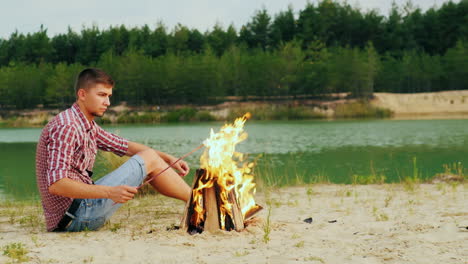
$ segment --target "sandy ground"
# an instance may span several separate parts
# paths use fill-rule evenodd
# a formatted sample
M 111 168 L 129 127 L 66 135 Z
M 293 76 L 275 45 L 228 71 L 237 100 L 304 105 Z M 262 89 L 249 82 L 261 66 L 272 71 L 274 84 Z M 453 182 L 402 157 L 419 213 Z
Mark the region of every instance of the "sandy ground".
M 29 263 L 425 263 L 468 263 L 468 208 L 467 204 L 468 184 L 452 184 L 440 183 L 413 186 L 401 184 L 369 185 L 316 185 L 271 189 L 257 194 L 257 201 L 265 207 L 252 224 L 241 232 L 230 232 L 204 233 L 192 236 L 181 230 L 167 230 L 174 225 L 178 225 L 184 205 L 180 202 L 157 195 L 142 196 L 125 205 L 102 230 L 95 232 L 67 233 L 48 233 L 44 231 L 40 209 L 36 206 L 3 205 L 0 209 L 0 248 L 4 249 L 7 244 L 22 242 L 28 251 Z M 0 255 L 0 263 L 9 263 L 12 259 Z M 313 219 L 312 224 L 302 221 L 309 217 Z
M 436 118 L 468 118 L 468 90 L 459 90 L 457 91 L 450 91 L 427 93 L 401 94 L 391 93 L 374 93 L 373 105 L 391 110 L 395 114 L 395 118 L 409 118 L 413 119 Z

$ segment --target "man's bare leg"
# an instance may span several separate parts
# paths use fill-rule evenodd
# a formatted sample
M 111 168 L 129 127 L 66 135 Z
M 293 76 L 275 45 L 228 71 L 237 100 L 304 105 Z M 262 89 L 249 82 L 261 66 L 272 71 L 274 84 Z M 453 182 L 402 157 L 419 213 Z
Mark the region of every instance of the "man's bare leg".
M 158 192 L 164 195 L 184 201 L 190 200 L 191 193 L 191 189 L 187 183 L 171 168 L 167 170 L 163 173 L 155 177 L 150 183 Z M 145 160 L 145 165 L 148 176 L 146 177 L 150 178 L 166 168 L 168 165 L 154 150 L 150 149 L 136 153 Z

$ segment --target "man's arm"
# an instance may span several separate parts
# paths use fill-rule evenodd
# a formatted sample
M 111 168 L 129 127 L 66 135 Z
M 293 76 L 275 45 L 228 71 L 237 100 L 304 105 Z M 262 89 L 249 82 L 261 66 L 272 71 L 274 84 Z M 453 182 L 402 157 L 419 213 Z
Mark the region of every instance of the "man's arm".
M 128 156 L 132 156 L 143 150 L 150 149 L 148 146 L 135 142 L 128 141 L 128 149 L 126 155 Z M 187 163 L 182 160 L 178 162 L 172 167 L 176 170 L 179 171 L 179 175 L 183 176 L 187 175 L 189 171 L 189 167 Z M 171 155 L 157 150 L 154 151 L 166 162 L 166 163 L 171 164 L 177 160 L 178 159 Z
M 132 199 L 137 192 L 137 189 L 134 187 L 124 185 L 118 186 L 114 186 L 92 185 L 83 183 L 67 178 L 62 178 L 53 184 L 49 187 L 49 191 L 51 194 L 74 198 L 84 199 L 89 198 L 108 198 L 112 200 L 117 203 L 124 203 Z

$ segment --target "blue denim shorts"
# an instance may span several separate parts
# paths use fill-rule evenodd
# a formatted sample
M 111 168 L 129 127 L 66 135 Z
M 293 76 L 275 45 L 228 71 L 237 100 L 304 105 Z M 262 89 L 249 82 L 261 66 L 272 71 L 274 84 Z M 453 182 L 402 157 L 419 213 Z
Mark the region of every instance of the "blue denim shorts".
M 102 227 L 105 223 L 122 204 L 121 203 L 115 204 L 113 200 L 104 198 L 100 199 L 82 199 L 79 207 L 75 213 L 75 217 L 66 229 L 69 232 L 77 232 L 85 230 L 97 230 Z M 113 171 L 97 181 L 95 184 L 98 185 L 113 186 L 126 185 L 136 187 L 142 183 L 146 175 L 146 170 L 144 161 L 139 155 L 134 155 L 117 169 Z

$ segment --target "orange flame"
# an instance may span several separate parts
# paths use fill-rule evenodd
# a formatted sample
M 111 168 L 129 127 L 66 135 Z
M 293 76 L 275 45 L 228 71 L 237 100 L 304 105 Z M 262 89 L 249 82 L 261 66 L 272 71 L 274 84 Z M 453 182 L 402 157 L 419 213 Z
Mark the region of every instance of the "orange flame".
M 224 223 L 227 215 L 232 216 L 232 207 L 228 200 L 228 193 L 234 188 L 244 218 L 247 211 L 256 205 L 254 200 L 255 188 L 252 171 L 254 164 L 245 162 L 243 154 L 235 151 L 235 146 L 247 138 L 247 134 L 243 129 L 246 120 L 252 116 L 248 112 L 244 116 L 236 119 L 233 124 L 227 124 L 222 127 L 220 131 L 216 133 L 211 129 L 209 138 L 204 141 L 206 148 L 200 159 L 201 163 L 201 168 L 206 170 L 206 177 L 198 182 L 198 188 L 193 190 L 193 195 L 195 204 L 194 208 L 198 215 L 196 221 L 197 224 L 203 221 L 203 212 L 202 189 L 211 187 L 215 181 L 220 188 L 220 208 L 221 228 L 225 229 Z

